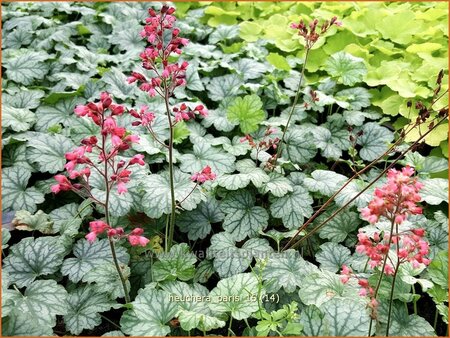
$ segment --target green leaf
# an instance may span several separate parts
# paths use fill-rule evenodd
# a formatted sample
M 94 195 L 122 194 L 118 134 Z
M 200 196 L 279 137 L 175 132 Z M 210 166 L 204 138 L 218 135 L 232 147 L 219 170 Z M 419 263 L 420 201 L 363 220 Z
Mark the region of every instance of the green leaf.
M 268 62 L 274 66 L 276 68 L 281 70 L 290 71 L 291 69 L 290 65 L 289 64 L 286 60 L 286 58 L 277 53 L 269 53 L 269 54 L 266 58 Z
M 28 142 L 29 149 L 28 154 L 30 161 L 38 163 L 40 171 L 43 172 L 55 173 L 64 169 L 64 165 L 66 164 L 65 154 L 75 148 L 75 146 L 73 142 L 65 136 L 57 134 L 53 135 L 42 133 L 33 133 L 32 142 Z
M 214 147 L 205 143 L 198 143 L 193 146 L 193 154 L 184 154 L 180 156 L 180 160 L 181 164 L 180 167 L 182 171 L 191 173 L 200 172 L 204 167 L 209 166 L 215 174 L 220 174 L 233 172 L 235 169 L 235 163 L 236 157 L 224 151 L 218 147 Z
M 315 305 L 319 307 L 336 297 L 354 298 L 357 297 L 357 289 L 341 282 L 339 276 L 326 270 L 308 274 L 302 281 L 299 292 L 300 300 L 307 305 Z
M 208 251 L 208 257 L 214 258 L 214 268 L 218 273 L 221 278 L 232 276 L 245 271 L 250 265 L 254 257 L 260 257 L 264 254 L 269 253 L 273 251 L 265 239 L 253 238 L 245 242 L 241 248 L 236 247 L 236 244 L 233 238 L 229 233 L 222 232 L 216 234 L 211 237 L 211 245 Z
M 44 91 L 40 90 L 28 90 L 24 88 L 20 88 L 17 92 L 16 89 L 10 91 L 6 91 L 3 95 L 3 105 L 10 106 L 14 108 L 23 109 L 34 109 L 40 107 L 40 99 L 45 95 Z
M 435 283 L 443 287 L 444 288 L 448 289 L 448 251 L 441 251 L 431 262 L 428 268 L 428 274 L 431 280 Z
M 5 318 L 2 318 L 2 336 L 50 336 L 54 335 L 53 329 L 48 325 L 40 325 L 37 321 L 33 321 L 30 315 L 25 315 L 18 310 L 14 310 L 14 312 L 10 315 Z
M 158 218 L 165 214 L 169 214 L 171 209 L 171 196 L 169 176 L 169 172 L 164 172 L 160 174 L 152 174 L 145 179 L 143 184 L 144 188 L 144 195 L 141 202 L 145 212 L 150 218 Z M 190 179 L 190 175 L 184 173 L 179 170 L 175 170 L 174 173 L 175 199 L 178 201 L 182 201 L 181 206 L 186 210 L 193 210 L 200 202 L 202 198 L 200 192 L 196 189 L 190 194 L 196 184 Z
M 30 129 L 36 121 L 36 115 L 28 109 L 24 108 L 15 108 L 7 105 L 3 105 L 2 110 L 2 127 L 9 128 L 16 132 L 26 131 Z
M 74 109 L 76 105 L 82 103 L 81 99 L 77 98 L 70 98 L 68 99 L 60 100 L 54 104 L 50 105 L 42 105 L 37 109 L 36 114 L 37 119 L 36 124 L 36 130 L 43 132 L 45 132 L 52 126 L 56 124 L 61 124 L 66 127 L 73 126 L 75 121 L 79 119 L 74 113 Z
M 332 242 L 339 243 L 344 241 L 351 232 L 357 229 L 361 222 L 359 217 L 357 213 L 352 211 L 343 210 L 326 223 L 326 226 L 321 228 L 319 234 L 320 238 L 327 239 Z M 318 217 L 315 223 L 320 224 L 326 219 L 330 217 L 338 208 L 333 208 L 328 210 Z
M 310 305 L 305 308 L 301 313 L 300 318 L 300 322 L 303 326 L 303 333 L 307 336 L 324 336 L 328 335 L 328 329 L 327 324 L 324 320 L 324 315 L 315 305 Z
M 306 189 L 302 185 L 292 182 L 294 184 L 293 191 L 288 193 L 282 197 L 270 197 L 271 204 L 270 209 L 272 216 L 276 218 L 282 218 L 283 223 L 287 228 L 292 229 L 303 224 L 304 217 L 310 217 L 313 212 L 312 206 L 313 200 Z M 291 173 L 291 181 L 293 176 Z
M 38 276 L 47 275 L 54 273 L 58 270 L 62 263 L 63 258 L 64 248 L 58 241 L 58 237 L 42 237 L 34 239 L 30 237 L 22 239 L 19 243 L 13 245 L 10 249 L 10 254 L 5 258 L 3 268 L 6 271 L 10 274 L 11 281 L 21 287 L 30 285 Z
M 208 280 L 214 273 L 215 272 L 212 260 L 204 259 L 206 260 L 201 261 L 197 267 L 196 270 L 194 277 L 194 283 L 200 283 L 205 284 Z
M 2 241 L 2 249 L 6 249 L 10 246 L 7 244 L 11 237 L 10 231 L 7 229 L 3 227 L 2 228 L 2 233 L 1 231 Z
M 237 190 L 239 191 L 229 193 L 224 199 L 221 205 L 221 209 L 226 215 L 223 225 L 224 230 L 231 234 L 236 241 L 240 241 L 248 237 L 255 237 L 259 232 L 267 227 L 269 216 L 267 212 L 264 208 L 255 205 L 256 197 L 246 190 Z
M 330 56 L 325 65 L 325 70 L 332 76 L 337 78 L 338 82 L 347 85 L 351 86 L 357 83 L 362 81 L 364 76 L 367 72 L 366 67 L 362 59 L 345 52 L 339 52 Z
M 282 156 L 291 161 L 298 164 L 303 164 L 307 163 L 315 156 L 317 152 L 315 142 L 313 136 L 310 132 L 305 129 L 297 128 L 293 130 L 292 126 L 288 130 L 285 135 L 285 145 L 278 145 L 282 147 Z
M 58 285 L 55 280 L 38 280 L 29 284 L 23 294 L 16 290 L 11 290 L 11 298 L 14 302 L 16 310 L 22 315 L 27 316 L 29 320 L 39 325 L 52 327 L 56 325 L 56 315 L 62 315 L 66 314 L 68 309 L 67 302 L 67 298 L 68 294 L 62 285 Z
M 308 177 L 304 179 L 304 184 L 306 188 L 310 191 L 315 192 L 319 192 L 323 195 L 330 196 L 336 192 L 341 186 L 342 188 L 343 183 L 347 181 L 347 177 L 344 176 L 333 171 L 325 170 L 316 170 L 311 173 L 311 178 Z
M 249 58 L 239 58 L 238 60 L 230 64 L 230 68 L 235 71 L 242 76 L 245 81 L 256 79 L 261 77 L 267 70 L 267 68 L 265 64 L 258 62 L 253 59 Z
M 226 174 L 219 177 L 217 181 L 220 186 L 224 187 L 228 190 L 237 190 L 243 188 L 247 186 L 252 182 L 254 186 L 258 188 L 262 188 L 265 183 L 270 180 L 270 178 L 263 169 L 256 167 L 256 164 L 250 159 L 245 159 L 236 162 L 236 169 L 241 173 L 237 174 Z
M 448 202 L 448 180 L 440 178 L 435 178 L 433 179 L 428 179 L 423 182 L 424 186 L 420 192 L 420 194 L 424 201 L 432 205 L 438 205 L 444 202 Z
M 197 260 L 196 256 L 191 252 L 189 247 L 185 242 L 171 247 L 171 248 L 169 253 L 162 253 L 158 255 L 158 261 L 153 264 L 153 277 L 155 281 L 159 281 L 174 280 L 178 279 L 183 281 L 187 281 L 193 278 L 195 273 L 195 268 L 194 266 Z
M 112 260 L 111 251 L 109 245 L 109 241 L 106 239 L 98 240 L 90 244 L 86 239 L 80 239 L 74 246 L 73 251 L 74 257 L 66 258 L 63 263 L 61 270 L 62 274 L 67 277 L 73 282 L 80 282 L 88 272 L 101 265 L 110 263 Z M 119 262 L 126 265 L 128 263 L 129 257 L 125 249 L 117 245 L 116 246 L 116 254 Z
M 265 267 L 262 275 L 263 279 L 273 286 L 272 287 L 269 292 L 277 292 L 282 286 L 286 292 L 294 292 L 298 286 L 303 285 L 303 278 L 317 270 L 317 267 L 303 259 L 299 254 L 299 252 L 291 249 L 279 254 L 272 254 Z
M 349 265 L 351 258 L 351 254 L 350 250 L 346 247 L 342 245 L 336 243 L 330 242 L 326 242 L 320 246 L 320 251 L 316 255 L 316 259 L 320 264 L 320 268 L 326 270 L 330 271 L 335 273 L 340 271 L 343 265 Z
M 258 294 L 258 280 L 252 273 L 245 273 L 243 274 L 238 274 L 231 277 L 220 280 L 215 288 L 210 292 L 211 299 L 210 308 L 217 313 L 229 313 L 234 318 L 238 320 L 242 320 L 250 317 L 255 312 L 258 310 L 258 303 L 249 298 L 250 297 Z
M 74 237 L 78 234 L 79 228 L 81 224 L 83 219 L 92 213 L 92 208 L 87 203 L 83 203 L 79 206 L 75 203 L 71 203 L 63 206 L 59 208 L 53 210 L 48 214 L 53 222 L 53 228 L 62 235 Z M 89 199 L 88 202 L 93 203 Z
M 112 299 L 121 298 L 125 297 L 123 288 L 120 277 L 114 264 L 112 262 L 108 264 L 103 264 L 98 266 L 91 270 L 84 276 L 82 280 L 92 285 L 94 290 L 98 293 L 104 293 L 109 295 Z M 127 289 L 130 290 L 130 283 L 128 279 L 130 275 L 130 268 L 123 264 L 119 264 L 123 275 L 126 280 Z
M 42 203 L 45 199 L 43 194 L 33 187 L 27 188 L 28 182 L 31 176 L 31 172 L 23 167 L 10 167 L 2 169 L 2 210 L 10 209 L 15 210 L 19 210 L 24 209 L 30 212 L 35 212 L 37 208 L 36 205 Z
M 27 50 L 26 52 L 11 58 L 6 58 L 3 65 L 6 69 L 5 75 L 8 79 L 13 81 L 19 84 L 26 85 L 31 85 L 35 79 L 39 80 L 44 78 L 48 71 L 48 66 L 44 63 L 50 56 L 46 53 L 41 51 L 37 52 Z
M 269 180 L 262 187 L 263 194 L 270 192 L 273 196 L 277 197 L 281 197 L 285 196 L 288 192 L 293 192 L 293 187 L 291 181 L 282 175 L 277 173 L 272 172 L 268 174 Z
M 15 226 L 15 229 L 29 231 L 33 231 L 37 230 L 45 234 L 53 234 L 57 232 L 53 228 L 53 223 L 47 214 L 40 210 L 33 215 L 29 212 L 25 210 L 17 211 L 14 217 L 13 222 Z
M 409 315 L 402 302 L 394 302 L 393 304 L 389 334 L 393 336 L 437 336 L 432 326 L 423 318 L 415 314 Z M 379 320 L 382 322 L 378 330 L 377 335 L 381 334 L 385 334 L 386 330 L 387 314 L 387 305 L 381 307 L 379 311 Z
M 197 328 L 203 331 L 207 331 L 225 326 L 225 321 L 221 320 L 214 311 L 211 310 L 208 305 L 210 300 L 209 291 L 204 287 L 198 284 L 189 285 L 183 282 L 169 282 L 162 285 L 162 288 L 170 294 L 172 299 L 178 304 L 179 310 L 177 316 L 180 322 L 180 327 L 187 331 Z
M 91 285 L 84 285 L 71 291 L 67 299 L 68 305 L 68 309 L 67 313 L 64 317 L 64 322 L 67 330 L 69 330 L 73 335 L 78 335 L 85 329 L 92 329 L 101 324 L 102 319 L 99 313 L 110 310 L 116 303 L 110 300 L 107 294 L 99 292 L 98 290 Z
M 121 328 L 124 333 L 134 336 L 165 336 L 170 333 L 170 328 L 167 324 L 177 314 L 177 304 L 169 300 L 169 293 L 163 291 L 155 290 L 151 284 L 146 286 L 146 288 L 140 291 L 136 298 L 132 303 L 132 309 L 126 311 L 122 316 L 120 322 Z
M 217 109 L 213 109 L 208 111 L 208 116 L 202 119 L 202 125 L 208 128 L 213 125 L 216 130 L 221 131 L 228 132 L 233 130 L 238 123 L 231 123 L 227 118 L 227 112 L 228 108 L 235 100 L 231 97 L 227 97 L 221 100 Z
M 393 133 L 386 128 L 381 126 L 374 122 L 370 122 L 363 125 L 362 130 L 363 134 L 357 138 L 357 143 L 362 147 L 359 153 L 362 159 L 368 161 L 374 160 L 383 154 L 387 149 L 388 151 L 389 144 L 394 138 Z
M 336 98 L 342 101 L 348 102 L 350 104 L 347 110 L 359 111 L 362 108 L 369 107 L 371 103 L 369 102 L 372 96 L 366 88 L 360 87 L 354 87 L 337 92 L 335 95 Z
M 324 314 L 324 320 L 328 323 L 329 331 L 329 335 L 334 336 L 363 336 L 368 334 L 370 319 L 368 312 L 367 305 L 363 302 L 357 299 L 358 296 L 355 296 L 356 299 L 349 299 L 335 298 L 325 303 L 321 308 Z
M 236 26 L 220 25 L 209 35 L 208 42 L 211 44 L 216 44 L 217 42 L 230 40 L 234 39 L 238 36 L 239 30 L 240 29 Z
M 195 210 L 182 213 L 181 215 L 177 217 L 176 222 L 182 232 L 187 233 L 190 240 L 204 239 L 211 231 L 211 224 L 223 221 L 224 215 L 219 208 L 220 204 L 213 196 L 207 200 L 200 203 Z
M 238 123 L 242 132 L 246 134 L 253 132 L 257 130 L 260 123 L 264 121 L 265 117 L 265 113 L 262 109 L 262 102 L 260 98 L 256 95 L 249 95 L 242 97 L 237 97 L 234 101 L 228 108 L 227 113 L 227 117 L 231 122 Z
M 122 100 L 126 100 L 137 95 L 137 91 L 136 87 L 127 83 L 125 74 L 122 73 L 119 69 L 115 67 L 111 67 L 111 70 L 105 73 L 102 78 L 102 81 L 106 83 L 108 90 L 113 96 Z
M 209 98 L 214 101 L 221 101 L 229 97 L 235 96 L 240 94 L 243 92 L 240 88 L 244 83 L 242 78 L 235 74 L 231 74 L 213 78 L 208 85 L 207 88 L 209 94 Z

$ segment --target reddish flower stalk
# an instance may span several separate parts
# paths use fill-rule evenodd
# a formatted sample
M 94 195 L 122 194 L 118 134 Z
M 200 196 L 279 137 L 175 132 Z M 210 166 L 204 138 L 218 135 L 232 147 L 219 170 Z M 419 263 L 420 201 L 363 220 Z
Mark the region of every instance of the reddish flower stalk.
M 131 144 L 139 141 L 139 136 L 131 134 L 124 128 L 117 125 L 115 117 L 123 114 L 125 110 L 123 106 L 114 104 L 109 94 L 105 92 L 101 94 L 99 102 L 90 102 L 86 105 L 80 105 L 75 108 L 75 114 L 81 117 L 89 117 L 99 128 L 101 137 L 99 141 L 96 136 L 91 136 L 82 140 L 80 146 L 65 155 L 67 162 L 65 168 L 69 175 L 69 178 L 61 174 L 54 177 L 58 183 L 51 187 L 53 194 L 62 191 L 72 191 L 85 198 L 89 198 L 105 208 L 105 222 L 99 220 L 90 222 L 90 231 L 85 238 L 90 242 L 95 241 L 98 235 L 106 232 L 109 240 L 113 260 L 123 287 L 126 303 L 130 301 L 125 280 L 118 262 L 115 251 L 114 241 L 123 238 L 128 238 L 131 245 L 138 245 L 145 246 L 150 241 L 142 236 L 143 230 L 139 228 L 134 229 L 127 235 L 122 228 L 111 228 L 109 214 L 109 202 L 111 189 L 115 187 L 120 195 L 128 192 L 127 185 L 132 173 L 128 167 L 135 165 L 144 165 L 144 155 L 138 154 L 128 161 L 116 159 L 118 155 L 131 147 Z M 104 179 L 105 187 L 105 200 L 101 201 L 93 195 L 89 180 L 93 169 Z M 69 180 L 77 180 L 77 183 L 73 183 Z
M 127 79 L 128 83 L 137 83 L 140 89 L 152 97 L 158 95 L 164 99 L 169 129 L 169 140 L 167 144 L 158 139 L 152 127 L 155 117 L 155 113 L 147 110 L 147 107 L 142 107 L 139 112 L 131 109 L 130 114 L 137 119 L 132 125 L 143 125 L 158 143 L 168 149 L 169 174 L 171 209 L 166 230 L 166 251 L 170 250 L 173 239 L 176 213 L 176 205 L 174 185 L 174 168 L 173 159 L 174 127 L 178 122 L 191 120 L 197 115 L 207 116 L 207 111 L 203 105 L 198 105 L 192 110 L 184 103 L 177 107 L 170 109 L 169 98 L 173 96 L 175 89 L 186 84 L 185 76 L 188 62 L 170 62 L 169 58 L 173 55 L 181 55 L 181 50 L 190 40 L 180 37 L 180 30 L 174 26 L 176 21 L 175 8 L 163 5 L 159 12 L 149 8 L 149 16 L 145 21 L 145 26 L 139 35 L 147 41 L 148 45 L 140 55 L 143 68 L 148 71 L 147 75 L 135 72 Z

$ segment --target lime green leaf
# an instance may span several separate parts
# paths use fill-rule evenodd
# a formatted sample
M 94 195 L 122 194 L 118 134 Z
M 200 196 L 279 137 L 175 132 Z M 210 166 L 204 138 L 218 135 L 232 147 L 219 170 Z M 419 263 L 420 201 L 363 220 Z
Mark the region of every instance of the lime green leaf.
M 411 10 L 405 10 L 395 13 L 390 13 L 380 21 L 376 21 L 375 24 L 376 29 L 381 33 L 384 39 L 388 39 L 400 44 L 409 44 L 412 40 L 416 33 L 420 32 L 423 28 L 423 21 L 419 20 L 412 20 L 414 17 L 414 12 Z
M 214 258 L 214 268 L 218 273 L 221 278 L 228 277 L 244 272 L 250 265 L 254 257 L 260 257 L 261 254 L 267 253 L 273 251 L 265 239 L 253 238 L 245 242 L 241 248 L 236 247 L 235 239 L 228 233 L 223 232 L 215 234 L 211 238 L 211 245 L 208 251 L 208 257 Z
M 110 300 L 106 293 L 102 293 L 97 290 L 91 285 L 84 285 L 70 292 L 67 299 L 68 305 L 68 309 L 67 313 L 64 317 L 64 322 L 67 330 L 69 330 L 73 335 L 78 335 L 85 329 L 92 329 L 101 324 L 102 319 L 99 313 L 110 310 L 116 303 Z
M 258 40 L 259 34 L 263 31 L 263 27 L 256 22 L 253 22 L 245 21 L 239 24 L 239 36 L 244 40 L 248 42 L 253 42 Z
M 239 123 L 240 128 L 243 133 L 246 134 L 256 131 L 259 125 L 265 118 L 265 114 L 262 108 L 262 102 L 260 98 L 256 95 L 249 95 L 241 97 L 236 98 L 234 102 L 228 107 L 227 114 L 227 118 L 232 122 Z
M 69 277 L 70 281 L 77 282 L 81 281 L 86 274 L 95 268 L 101 265 L 110 263 L 112 261 L 111 250 L 109 246 L 109 241 L 106 239 L 98 240 L 90 244 L 86 239 L 81 239 L 74 245 L 73 252 L 75 257 L 71 257 L 64 260 L 61 270 L 62 274 Z M 116 245 L 116 252 L 119 262 L 126 265 L 128 262 L 129 256 L 124 248 Z
M 194 265 L 197 260 L 195 255 L 190 252 L 190 247 L 185 243 L 184 243 L 173 246 L 168 253 L 158 255 L 158 261 L 153 264 L 153 277 L 155 281 L 159 281 L 174 280 L 178 279 L 183 281 L 187 281 L 193 278 L 195 273 L 195 269 Z
M 28 154 L 30 161 L 38 163 L 40 171 L 43 172 L 55 173 L 64 169 L 64 165 L 66 164 L 65 154 L 74 149 L 75 145 L 70 139 L 62 135 L 53 135 L 42 133 L 33 133 L 32 138 L 32 142 L 27 143 L 30 148 Z
M 224 215 L 219 208 L 220 204 L 213 196 L 207 200 L 200 203 L 196 209 L 183 213 L 177 217 L 176 222 L 182 232 L 188 233 L 188 238 L 191 240 L 204 239 L 211 231 L 211 224 L 223 221 Z
M 258 302 L 253 301 L 250 297 L 258 294 L 258 280 L 253 274 L 249 273 L 239 274 L 220 280 L 215 288 L 210 292 L 211 299 L 210 308 L 217 313 L 229 313 L 234 318 L 238 320 L 249 318 L 252 314 L 258 310 Z
M 145 192 L 141 202 L 146 213 L 149 217 L 158 218 L 165 214 L 169 214 L 171 209 L 171 196 L 169 174 L 168 172 L 163 172 L 160 174 L 152 174 L 145 179 L 144 184 Z M 178 201 L 182 201 L 181 206 L 187 210 L 193 210 L 201 201 L 202 197 L 199 191 L 195 187 L 195 183 L 190 179 L 190 175 L 184 173 L 179 170 L 175 170 L 174 173 L 175 199 Z
M 288 63 L 284 57 L 277 53 L 270 53 L 266 58 L 268 62 L 274 66 L 276 68 L 281 70 L 290 71 L 291 69 L 290 65 Z
M 28 109 L 24 108 L 15 108 L 7 105 L 3 105 L 2 114 L 2 127 L 9 128 L 17 132 L 25 131 L 29 130 L 36 121 L 35 114 Z
M 299 254 L 299 252 L 291 249 L 286 251 L 279 255 L 273 254 L 268 261 L 263 271 L 262 278 L 272 286 L 271 292 L 277 292 L 282 286 L 286 292 L 294 292 L 296 288 L 303 285 L 303 279 L 308 275 L 318 270 L 316 266 L 304 260 Z
M 170 294 L 164 291 L 155 290 L 151 284 L 144 289 L 140 291 L 136 298 L 132 303 L 132 309 L 126 311 L 122 316 L 120 322 L 121 328 L 124 333 L 134 336 L 165 336 L 170 333 L 170 328 L 167 324 L 177 314 L 177 304 L 170 301 L 169 296 Z
M 350 54 L 343 52 L 339 52 L 332 55 L 327 61 L 325 66 L 325 70 L 332 76 L 337 78 L 339 82 L 350 86 L 362 81 L 363 78 L 367 71 L 366 67 L 363 61 L 363 59 L 355 57 Z
M 5 258 L 3 268 L 6 271 L 10 274 L 11 281 L 20 287 L 27 286 L 35 280 L 38 276 L 47 275 L 54 273 L 58 270 L 62 263 L 63 258 L 64 248 L 58 241 L 58 237 L 41 237 L 36 239 L 32 238 L 25 238 L 10 248 L 11 253 Z
M 222 99 L 217 109 L 209 110 L 208 116 L 203 119 L 202 123 L 205 127 L 209 127 L 213 125 L 216 130 L 221 131 L 228 132 L 233 130 L 238 123 L 237 122 L 233 123 L 227 119 L 227 112 L 228 108 L 235 100 L 231 97 Z
M 255 205 L 256 197 L 246 190 L 239 190 L 239 191 L 228 193 L 222 202 L 221 209 L 226 215 L 223 225 L 224 230 L 231 234 L 234 240 L 239 241 L 244 239 L 247 237 L 255 237 L 259 232 L 267 227 L 269 216 L 267 212 L 264 208 Z
M 174 128 L 174 144 L 180 144 L 184 140 L 190 135 L 190 132 L 188 128 L 187 127 L 185 122 L 178 122 Z
M 28 286 L 23 294 L 16 290 L 11 290 L 11 298 L 14 302 L 16 310 L 31 321 L 39 325 L 52 327 L 56 325 L 56 315 L 62 315 L 66 314 L 68 309 L 67 302 L 67 298 L 68 294 L 62 285 L 58 285 L 55 280 L 38 280 L 28 285 Z

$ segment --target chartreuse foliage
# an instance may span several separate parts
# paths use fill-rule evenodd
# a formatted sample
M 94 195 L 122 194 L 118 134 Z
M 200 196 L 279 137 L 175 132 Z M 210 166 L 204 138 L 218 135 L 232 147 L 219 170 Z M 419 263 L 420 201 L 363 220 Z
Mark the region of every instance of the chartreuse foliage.
M 360 209 L 367 206 L 380 182 L 362 192 L 395 157 L 385 156 L 380 163 L 348 184 L 300 236 L 305 236 L 344 205 L 351 202 L 299 248 L 282 251 L 284 245 L 327 199 L 338 191 L 353 173 L 385 153 L 399 137 L 398 129 L 418 117 L 417 109 L 407 109 L 406 101 L 414 98 L 429 104 L 439 69 L 447 67 L 447 3 L 363 2 L 226 2 L 176 3 L 180 35 L 190 40 L 181 57 L 189 63 L 185 87 L 178 87 L 170 104 L 205 105 L 209 115 L 177 124 L 174 130 L 176 229 L 172 249 L 163 255 L 165 218 L 172 211 L 167 149 L 140 126 L 133 126 L 128 112 L 116 119 L 141 140 L 123 154 L 125 161 L 137 153 L 145 154 L 145 166 L 133 170 L 126 195 L 113 190 L 109 197 L 112 226 L 130 230 L 141 226 L 152 241 L 144 248 L 131 248 L 124 239 L 115 243 L 118 262 L 132 301 L 124 305 L 124 292 L 111 256 L 108 240 L 101 238 L 90 244 L 85 238 L 89 222 L 104 214 L 103 208 L 70 192 L 51 194 L 52 176 L 64 170 L 66 152 L 73 150 L 82 139 L 98 133 L 92 121 L 74 116 L 74 106 L 97 99 L 102 91 L 109 91 L 116 101 L 129 109 L 145 106 L 156 114 L 152 128 L 159 141 L 167 143 L 170 135 L 163 100 L 150 97 L 125 81 L 132 71 L 144 72 L 138 61 L 145 44 L 138 34 L 150 4 L 139 2 L 126 3 L 10 2 L 2 5 L 3 54 L 2 111 L 2 206 L 3 210 L 2 335 L 154 336 L 175 335 L 367 336 L 372 313 L 356 282 L 342 283 L 338 274 L 344 264 L 373 284 L 379 277 L 366 267 L 367 260 L 354 249 L 359 228 L 367 231 L 390 230 L 385 221 L 369 226 L 360 218 Z M 428 146 L 414 150 L 401 158 L 400 164 L 414 166 L 424 187 L 420 192 L 425 214 L 409 218 L 406 228 L 425 228 L 432 261 L 428 268 L 402 265 L 396 281 L 390 335 L 442 335 L 442 321 L 448 323 L 448 197 L 447 162 L 440 151 L 447 149 L 447 126 L 444 122 L 425 139 Z M 305 55 L 304 40 L 288 25 L 301 19 L 329 19 L 336 14 L 343 27 L 331 27 L 310 52 L 298 101 L 290 117 L 291 105 L 297 91 Z M 391 277 L 382 280 L 376 320 L 371 333 L 385 334 Z M 101 176 L 94 169 L 89 178 L 95 199 L 106 201 L 106 189 Z M 198 187 L 190 177 L 208 165 L 217 178 Z M 395 150 L 402 151 L 427 130 L 427 123 L 414 131 Z M 276 170 L 268 169 L 268 162 L 280 148 Z M 434 310 L 423 300 L 426 292 L 437 306 Z M 434 108 L 447 106 L 446 94 Z M 278 139 L 277 149 L 263 146 Z M 428 312 L 439 319 L 435 328 Z M 442 92 L 448 87 L 445 74 Z M 281 139 L 290 115 L 289 128 Z M 414 301 L 420 310 L 413 314 Z

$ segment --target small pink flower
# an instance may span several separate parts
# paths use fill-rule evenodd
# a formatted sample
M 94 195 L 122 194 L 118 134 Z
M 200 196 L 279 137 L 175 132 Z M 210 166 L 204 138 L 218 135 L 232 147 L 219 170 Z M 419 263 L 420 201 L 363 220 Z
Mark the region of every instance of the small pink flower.
M 94 232 L 89 232 L 85 237 L 88 241 L 88 242 L 92 243 L 96 240 L 97 236 L 98 235 Z
M 191 180 L 200 184 L 210 180 L 214 180 L 216 178 L 216 174 L 212 172 L 210 166 L 205 166 L 207 167 L 203 168 L 201 172 L 194 173 L 191 177 Z
M 120 181 L 117 185 L 117 189 L 119 194 L 122 194 L 127 193 L 128 190 L 125 183 L 121 182 Z
M 95 233 L 99 235 L 111 227 L 106 223 L 102 221 L 98 220 L 96 221 L 91 221 L 89 224 L 90 227 L 90 231 Z
M 129 243 L 133 246 L 140 246 L 145 247 L 150 241 L 146 237 L 142 236 L 133 235 L 129 235 L 128 237 Z
M 140 154 L 136 154 L 138 155 L 133 156 L 129 163 L 131 165 L 136 164 L 140 164 L 138 165 L 144 166 L 145 164 L 144 160 L 144 155 Z

